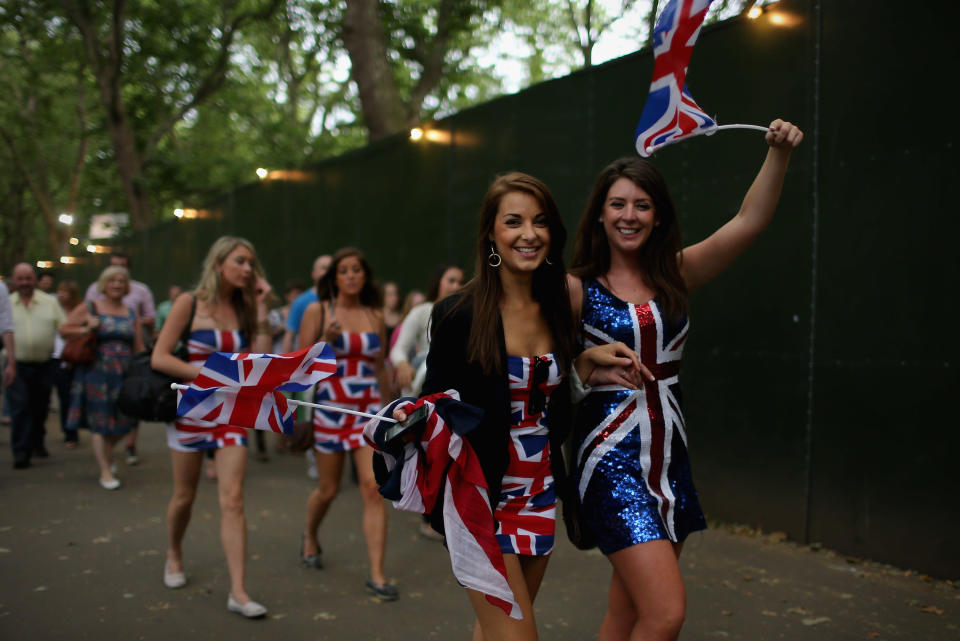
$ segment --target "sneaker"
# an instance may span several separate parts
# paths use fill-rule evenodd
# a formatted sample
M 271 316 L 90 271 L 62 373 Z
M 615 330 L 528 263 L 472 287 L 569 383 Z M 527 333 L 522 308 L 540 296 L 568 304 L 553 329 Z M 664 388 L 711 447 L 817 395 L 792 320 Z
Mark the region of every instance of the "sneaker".
M 125 463 L 128 465 L 136 465 L 140 462 L 138 457 L 134 446 L 131 446 L 125 449 Z

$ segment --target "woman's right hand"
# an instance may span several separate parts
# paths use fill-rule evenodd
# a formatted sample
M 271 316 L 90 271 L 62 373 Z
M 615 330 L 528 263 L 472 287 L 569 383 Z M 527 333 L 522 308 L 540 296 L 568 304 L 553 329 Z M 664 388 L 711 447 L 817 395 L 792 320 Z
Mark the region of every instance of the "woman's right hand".
M 407 413 L 402 410 L 398 408 L 394 410 L 393 415 L 394 419 L 399 422 L 403 422 L 407 417 Z
M 342 327 L 339 321 L 335 318 L 331 318 L 330 322 L 325 328 L 323 336 L 325 342 L 329 344 L 333 343 L 338 338 L 339 338 L 342 332 Z
M 404 361 L 395 366 L 395 377 L 397 384 L 400 388 L 405 388 L 409 387 L 415 377 L 416 371 L 408 362 Z
M 637 388 L 646 381 L 652 381 L 656 379 L 645 365 L 641 363 L 636 353 L 625 344 L 620 341 L 592 347 L 583 351 L 575 363 L 579 377 L 589 385 L 616 384 L 628 387 Z
M 90 315 L 86 322 L 86 326 L 89 331 L 95 331 L 98 329 L 100 322 L 99 316 Z

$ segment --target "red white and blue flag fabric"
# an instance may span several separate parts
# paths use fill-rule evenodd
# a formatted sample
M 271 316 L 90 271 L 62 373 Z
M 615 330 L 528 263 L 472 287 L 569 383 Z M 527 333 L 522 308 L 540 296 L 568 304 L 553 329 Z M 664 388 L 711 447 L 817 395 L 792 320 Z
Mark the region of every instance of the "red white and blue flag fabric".
M 482 411 L 460 401 L 456 389 L 416 399 L 400 398 L 381 410 L 378 416 L 390 417 L 397 408 L 409 414 L 423 404 L 429 411 L 423 432 L 415 441 L 402 444 L 386 440 L 385 433 L 392 423 L 373 418 L 364 427 L 364 437 L 375 450 L 375 465 L 381 494 L 392 501 L 395 507 L 402 510 L 428 514 L 434 512 L 442 491 L 443 501 L 443 522 L 447 546 L 454 575 L 462 586 L 484 593 L 488 601 L 515 619 L 522 619 L 521 610 L 508 583 L 502 551 L 495 535 L 495 524 L 486 481 L 479 461 L 465 434 L 479 422 Z
M 303 391 L 336 372 L 336 362 L 331 348 L 324 343 L 320 342 L 287 355 L 216 352 L 207 357 L 199 375 L 178 395 L 177 416 L 216 423 L 289 434 L 293 432 L 293 409 L 282 392 Z
M 641 156 L 648 157 L 658 148 L 691 136 L 712 132 L 717 128 L 716 123 L 697 105 L 685 84 L 687 70 L 694 46 L 711 0 L 670 0 L 658 19 L 653 34 L 654 70 L 647 100 L 635 133 L 635 147 Z

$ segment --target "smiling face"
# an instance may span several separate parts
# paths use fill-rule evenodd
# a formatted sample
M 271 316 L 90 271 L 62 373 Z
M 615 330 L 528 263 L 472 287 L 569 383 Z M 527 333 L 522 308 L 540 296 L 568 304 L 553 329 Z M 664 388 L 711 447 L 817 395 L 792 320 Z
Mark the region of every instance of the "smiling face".
M 346 256 L 337 263 L 336 270 L 336 286 L 339 294 L 351 296 L 359 296 L 363 288 L 366 281 L 366 275 L 362 264 L 360 260 L 357 256 Z
M 500 202 L 495 218 L 493 229 L 489 237 L 504 261 L 501 268 L 520 273 L 531 273 L 538 268 L 550 252 L 550 234 L 548 217 L 536 199 L 526 192 L 512 191 L 504 195 Z
M 256 259 L 252 251 L 242 245 L 238 245 L 231 251 L 217 269 L 221 282 L 232 288 L 241 289 L 247 286 L 254 277 L 254 268 Z
M 619 178 L 608 190 L 600 218 L 611 250 L 627 253 L 632 253 L 643 247 L 657 223 L 656 213 L 653 201 L 646 191 L 627 178 Z

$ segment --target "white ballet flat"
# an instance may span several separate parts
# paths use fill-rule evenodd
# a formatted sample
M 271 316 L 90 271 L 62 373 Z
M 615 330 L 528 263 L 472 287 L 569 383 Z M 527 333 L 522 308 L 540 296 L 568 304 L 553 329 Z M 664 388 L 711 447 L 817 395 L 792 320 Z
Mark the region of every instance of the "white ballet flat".
M 186 584 L 185 572 L 173 572 L 169 571 L 169 561 L 165 562 L 164 571 L 163 582 L 166 587 L 172 589 L 176 589 L 184 587 Z
M 119 479 L 114 479 L 110 481 L 104 481 L 102 478 L 98 480 L 101 487 L 106 490 L 115 490 L 121 487 L 121 483 Z
M 242 605 L 230 595 L 228 596 L 227 609 L 231 612 L 235 612 L 247 618 L 259 618 L 267 615 L 267 609 L 261 604 L 252 600 Z

